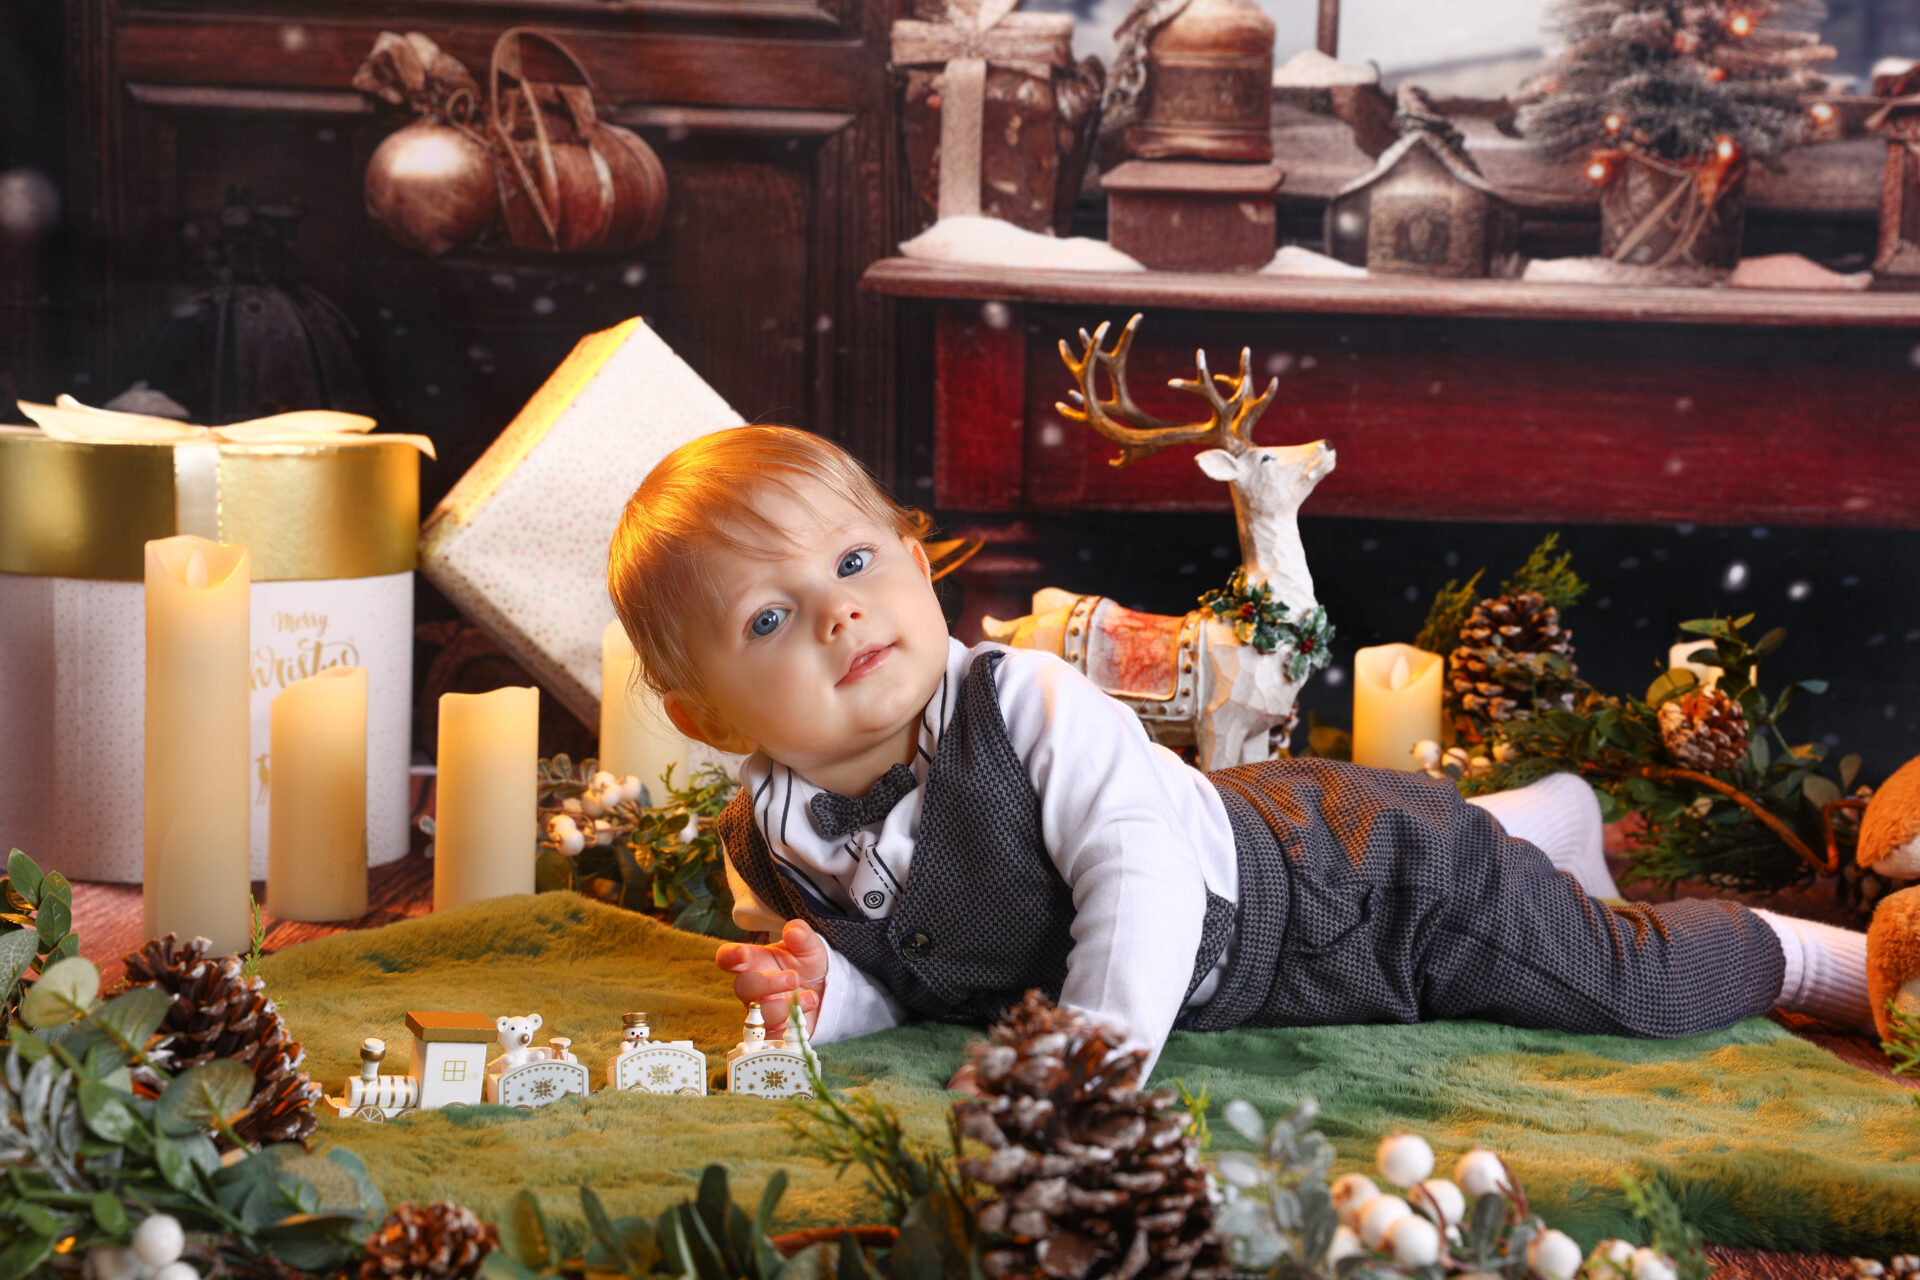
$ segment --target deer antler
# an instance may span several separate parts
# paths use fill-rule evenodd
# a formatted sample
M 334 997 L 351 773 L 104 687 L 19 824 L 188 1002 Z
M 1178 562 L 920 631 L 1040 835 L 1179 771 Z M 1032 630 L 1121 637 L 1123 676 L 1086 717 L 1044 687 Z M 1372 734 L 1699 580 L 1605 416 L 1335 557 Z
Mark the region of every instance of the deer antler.
M 1254 398 L 1249 368 L 1250 351 L 1243 346 L 1238 377 L 1210 373 L 1204 350 L 1196 351 L 1197 378 L 1169 380 L 1170 387 L 1203 397 L 1212 410 L 1209 420 L 1182 424 L 1163 420 L 1137 407 L 1125 382 L 1126 359 L 1143 315 L 1137 313 L 1130 318 L 1111 352 L 1100 349 L 1111 326 L 1104 321 L 1091 336 L 1083 328 L 1078 333 L 1084 348 L 1077 359 L 1064 339 L 1059 344 L 1061 357 L 1078 382 L 1080 390 L 1070 393 L 1072 404 L 1056 402 L 1056 409 L 1069 420 L 1086 423 L 1123 448 L 1110 465 L 1123 466 L 1177 443 L 1203 441 L 1238 455 L 1250 447 L 1250 432 L 1277 392 L 1277 378 L 1271 381 L 1264 393 Z M 1110 401 L 1099 398 L 1095 383 L 1100 370 L 1106 371 L 1115 393 Z

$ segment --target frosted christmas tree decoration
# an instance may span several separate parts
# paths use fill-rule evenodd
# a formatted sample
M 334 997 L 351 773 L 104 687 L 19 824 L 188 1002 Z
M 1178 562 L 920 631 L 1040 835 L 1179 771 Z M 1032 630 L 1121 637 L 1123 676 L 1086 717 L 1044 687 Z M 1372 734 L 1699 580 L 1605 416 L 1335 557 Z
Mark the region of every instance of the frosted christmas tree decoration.
M 788 1020 L 786 1037 L 778 1045 L 767 1041 L 764 1016 L 758 1003 L 750 1003 L 744 1020 L 742 1041 L 728 1053 L 728 1088 L 731 1093 L 772 1098 L 812 1098 L 809 1070 L 818 1071 L 818 1058 L 806 1042 L 805 1030 L 801 1023 L 804 1016 L 796 1007 Z
M 690 1040 L 652 1041 L 646 1012 L 634 1012 L 622 1015 L 623 1039 L 620 1050 L 605 1065 L 605 1081 L 610 1088 L 634 1092 L 688 1096 L 705 1096 L 707 1092 L 707 1061 Z

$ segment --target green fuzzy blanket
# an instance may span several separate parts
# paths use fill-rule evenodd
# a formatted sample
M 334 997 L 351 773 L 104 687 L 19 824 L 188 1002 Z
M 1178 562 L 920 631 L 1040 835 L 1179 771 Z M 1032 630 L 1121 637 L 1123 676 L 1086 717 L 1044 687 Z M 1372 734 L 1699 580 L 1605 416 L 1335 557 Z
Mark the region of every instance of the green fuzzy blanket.
M 1376 1141 L 1399 1127 L 1427 1135 L 1447 1172 L 1453 1157 L 1477 1142 L 1500 1151 L 1545 1219 L 1587 1245 L 1634 1229 L 1616 1178 L 1625 1171 L 1659 1176 L 1712 1243 L 1882 1256 L 1911 1249 L 1920 1233 L 1920 1096 L 1856 1069 L 1760 1018 L 1719 1033 L 1666 1042 L 1568 1035 L 1468 1022 L 1174 1035 L 1156 1073 L 1157 1084 L 1178 1079 L 1220 1105 L 1244 1097 L 1273 1117 L 1305 1093 L 1321 1101 L 1321 1127 L 1340 1152 L 1339 1170 L 1368 1169 Z M 597 1080 L 620 1040 L 623 1011 L 647 1010 L 656 1039 L 693 1039 L 723 1081 L 725 1050 L 739 1039 L 740 1009 L 712 958 L 715 943 L 569 893 L 491 901 L 435 916 L 309 942 L 265 959 L 260 971 L 329 1097 L 357 1067 L 360 1040 L 378 1034 L 392 1046 L 387 1069 L 405 1071 L 407 1009 L 544 1015 L 543 1034 L 566 1034 Z M 748 1097 L 657 1097 L 604 1091 L 530 1112 L 484 1106 L 425 1113 L 380 1125 L 325 1115 L 318 1139 L 359 1151 L 389 1201 L 455 1199 L 494 1219 L 525 1186 L 559 1219 L 579 1219 L 578 1186 L 591 1183 L 613 1213 L 654 1213 L 690 1194 L 704 1165 L 726 1163 L 743 1202 L 778 1168 L 792 1175 L 778 1228 L 878 1221 L 877 1202 L 862 1182 L 801 1155 L 781 1121 L 788 1105 Z M 944 1139 L 947 1080 L 972 1033 L 963 1028 L 919 1024 L 821 1049 L 827 1082 L 841 1091 L 868 1090 L 898 1108 L 914 1134 Z M 1215 1142 L 1238 1142 L 1216 1125 Z

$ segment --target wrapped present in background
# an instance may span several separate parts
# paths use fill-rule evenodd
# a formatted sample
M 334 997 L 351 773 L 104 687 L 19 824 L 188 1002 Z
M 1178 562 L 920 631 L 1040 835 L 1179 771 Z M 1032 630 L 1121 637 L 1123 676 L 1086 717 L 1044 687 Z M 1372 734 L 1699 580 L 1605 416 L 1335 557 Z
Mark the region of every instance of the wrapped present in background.
M 892 27 L 892 64 L 905 74 L 903 130 L 914 199 L 914 231 L 923 230 L 938 218 L 984 214 L 1029 230 L 1065 233 L 1096 128 L 1104 74 L 1099 59 L 1089 57 L 1076 66 L 1071 57 L 1072 15 L 1011 12 L 1017 0 L 968 0 L 948 8 L 935 22 L 903 18 Z
M 638 318 L 584 338 L 497 439 L 430 514 L 421 533 L 421 570 L 463 613 L 488 633 L 586 726 L 599 724 L 603 633 L 614 615 L 606 584 L 608 548 L 628 497 L 654 465 L 675 447 L 711 431 L 742 424 L 742 418 Z
M 408 851 L 413 575 L 417 552 L 419 455 L 431 448 L 422 437 L 367 435 L 372 419 L 331 412 L 298 413 L 213 429 L 93 409 L 63 397 L 56 406 L 20 405 L 41 428 L 0 427 L 0 724 L 0 847 L 16 845 L 70 879 L 141 881 L 145 671 L 144 543 L 184 532 L 248 548 L 251 560 L 251 875 L 265 878 L 271 786 L 270 709 L 283 687 L 332 666 L 363 666 L 368 680 L 368 861 L 388 863 Z

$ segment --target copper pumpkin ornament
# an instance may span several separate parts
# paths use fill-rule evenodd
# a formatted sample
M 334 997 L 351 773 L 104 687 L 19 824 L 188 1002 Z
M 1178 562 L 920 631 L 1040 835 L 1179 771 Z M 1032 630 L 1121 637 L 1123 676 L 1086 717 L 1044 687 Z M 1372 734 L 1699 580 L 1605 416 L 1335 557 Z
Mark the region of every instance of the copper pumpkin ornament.
M 499 36 L 492 55 L 488 116 L 501 209 L 510 238 L 517 247 L 560 252 L 633 249 L 653 238 L 663 224 L 667 195 L 666 175 L 655 153 L 636 133 L 598 120 L 590 77 L 569 49 L 551 36 L 530 28 L 513 28 Z M 581 84 L 557 85 L 529 80 L 523 73 L 522 43 L 531 40 L 547 45 L 571 66 Z
M 423 121 L 401 128 L 382 141 L 369 160 L 364 181 L 365 207 L 375 223 L 399 244 L 437 257 L 492 225 L 500 214 L 500 202 L 488 149 L 474 135 L 452 125 Z

